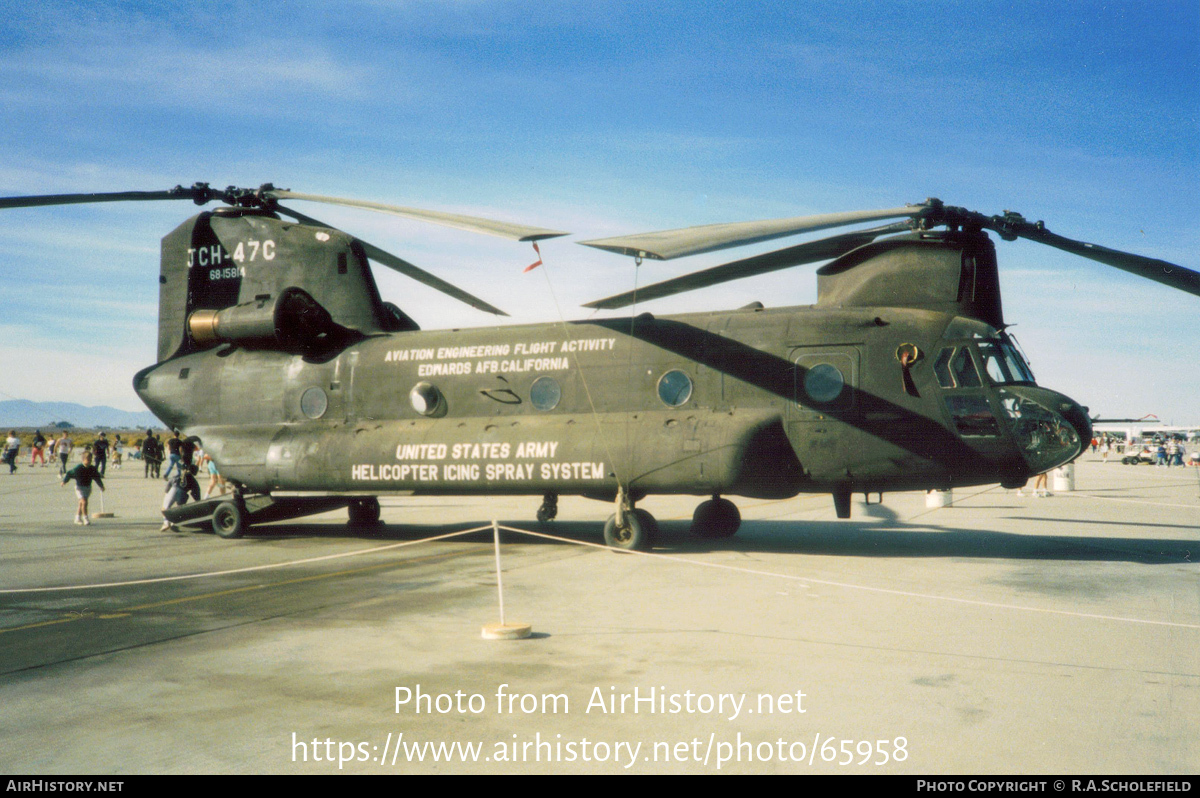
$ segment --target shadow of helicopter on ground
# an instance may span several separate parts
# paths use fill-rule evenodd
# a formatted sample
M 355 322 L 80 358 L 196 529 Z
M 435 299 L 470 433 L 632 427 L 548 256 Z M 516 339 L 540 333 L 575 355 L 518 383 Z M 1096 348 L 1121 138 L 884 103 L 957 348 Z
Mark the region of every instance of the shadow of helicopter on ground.
M 928 558 L 996 560 L 1136 563 L 1147 565 L 1191 564 L 1200 559 L 1200 539 L 1176 539 L 1149 537 L 1101 537 L 1053 534 L 1026 534 L 900 520 L 895 513 L 879 505 L 868 505 L 864 510 L 871 520 L 744 520 L 737 537 L 720 540 L 700 539 L 690 534 L 690 520 L 660 521 L 652 552 L 675 555 L 721 551 L 749 554 L 786 554 L 873 558 Z M 254 528 L 243 538 L 248 542 L 286 538 L 355 538 L 378 542 L 416 541 L 475 527 L 466 524 L 412 525 L 382 523 L 372 526 L 353 526 L 342 523 L 279 524 Z M 501 527 L 510 527 L 562 538 L 558 540 L 501 530 L 502 545 L 556 546 L 603 543 L 600 522 L 559 521 L 543 527 L 527 519 L 499 521 Z M 449 539 L 461 542 L 492 542 L 492 531 L 488 529 Z M 1156 524 L 1147 526 L 1196 532 L 1193 524 Z M 1032 522 L 1047 521 L 1023 517 L 1017 520 Z M 1081 519 L 1077 522 L 1120 524 Z

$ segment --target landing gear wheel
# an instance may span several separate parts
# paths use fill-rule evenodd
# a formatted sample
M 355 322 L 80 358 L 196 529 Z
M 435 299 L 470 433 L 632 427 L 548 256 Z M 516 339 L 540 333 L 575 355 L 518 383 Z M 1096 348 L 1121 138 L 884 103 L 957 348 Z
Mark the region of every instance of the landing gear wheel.
M 218 505 L 211 520 L 213 530 L 218 536 L 227 539 L 233 539 L 241 537 L 249 527 L 245 511 L 240 504 L 234 501 L 225 501 Z
M 553 493 L 547 493 L 544 497 L 543 503 L 539 506 L 536 516 L 538 523 L 544 525 L 555 519 L 557 515 L 557 494 Z
M 641 521 L 648 535 L 648 544 L 651 543 L 659 537 L 659 527 L 655 518 L 647 511 L 641 508 L 637 508 L 632 511 Z
M 690 532 L 697 537 L 715 539 L 732 537 L 739 529 L 741 520 L 740 513 L 737 508 L 731 501 L 721 498 L 716 498 L 699 504 L 694 513 Z
M 351 500 L 348 506 L 349 524 L 354 525 L 373 525 L 378 523 L 381 515 L 380 505 L 377 498 L 370 497 Z
M 639 509 L 623 512 L 624 524 L 618 528 L 615 514 L 608 519 L 604 528 L 604 537 L 606 545 L 617 549 L 642 551 L 650 549 L 652 533 L 657 529 L 657 525 L 653 517 L 648 512 Z

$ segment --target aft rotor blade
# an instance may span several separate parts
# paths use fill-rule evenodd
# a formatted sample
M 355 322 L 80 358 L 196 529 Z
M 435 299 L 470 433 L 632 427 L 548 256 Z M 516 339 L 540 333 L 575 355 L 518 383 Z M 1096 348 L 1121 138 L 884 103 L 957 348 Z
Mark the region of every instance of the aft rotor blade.
M 835 258 L 866 244 L 882 235 L 909 230 L 907 222 L 878 228 L 839 235 L 716 266 L 583 305 L 598 309 L 614 309 L 629 306 L 638 301 L 646 301 L 799 265 Z
M 1030 225 L 1028 229 L 1021 229 L 1014 232 L 1021 237 L 1041 243 L 1130 272 L 1137 275 L 1195 295 L 1200 296 L 1200 273 L 1162 260 L 1150 258 L 1064 237 Z
M 142 191 L 29 196 L 0 198 L 0 209 L 109 202 L 128 201 L 149 201 L 195 199 L 197 195 L 193 190 L 177 188 L 165 191 Z
M 502 316 L 510 315 L 483 300 L 408 262 L 356 237 L 368 258 L 480 310 Z M 303 223 L 333 229 L 337 228 L 308 216 L 282 206 L 276 206 L 276 210 Z
M 929 205 L 911 205 L 887 210 L 850 212 L 738 223 L 708 225 L 580 242 L 585 245 L 632 256 L 664 260 L 746 245 L 817 230 L 891 218 L 920 216 L 928 210 Z
M 520 241 L 533 241 L 567 235 L 568 233 L 476 217 L 391 205 L 367 201 L 298 193 L 285 190 L 271 189 L 262 192 L 264 196 L 276 199 L 286 199 L 303 200 L 373 210 L 461 229 L 498 236 Z
M 509 316 L 506 312 L 406 261 L 366 242 L 358 239 L 364 250 L 367 257 L 480 310 L 502 316 Z

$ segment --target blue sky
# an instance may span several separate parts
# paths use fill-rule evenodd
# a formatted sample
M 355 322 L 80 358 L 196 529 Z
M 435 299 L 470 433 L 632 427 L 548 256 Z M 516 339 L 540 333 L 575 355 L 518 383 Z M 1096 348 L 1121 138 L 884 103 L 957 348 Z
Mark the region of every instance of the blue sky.
M 354 211 L 297 205 L 454 282 L 528 322 L 588 316 L 579 304 L 633 285 L 629 260 L 577 246 L 574 240 L 698 224 L 894 206 L 931 196 L 987 213 L 1016 209 L 1060 234 L 1200 268 L 1200 3 L 985 2 L 462 2 L 220 3 L 0 3 L 0 195 L 158 189 L 196 181 L 253 186 L 267 181 L 296 190 L 498 217 L 575 233 L 542 246 L 550 275 L 519 273 L 533 258 L 530 246 Z M 134 371 L 154 360 L 159 239 L 196 209 L 187 202 L 6 211 L 0 218 L 0 396 L 140 408 L 129 384 Z M 1041 381 L 1110 416 L 1156 414 L 1177 423 L 1200 422 L 1197 392 L 1200 299 L 1029 242 L 999 243 L 1005 310 Z M 655 313 L 738 306 L 757 299 L 774 306 L 815 301 L 814 269 L 803 267 L 654 303 Z M 426 327 L 493 324 L 494 319 L 378 269 L 381 291 Z M 642 284 L 729 259 L 716 254 L 641 267 Z

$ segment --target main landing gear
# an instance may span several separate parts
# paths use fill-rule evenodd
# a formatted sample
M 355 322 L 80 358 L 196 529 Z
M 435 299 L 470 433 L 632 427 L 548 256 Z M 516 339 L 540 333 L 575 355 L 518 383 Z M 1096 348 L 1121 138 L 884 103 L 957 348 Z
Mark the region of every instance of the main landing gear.
M 604 528 L 605 543 L 612 548 L 642 551 L 649 550 L 658 530 L 657 522 L 648 511 L 638 508 L 630 508 L 609 517 Z
M 617 549 L 643 551 L 650 549 L 653 539 L 658 533 L 657 521 L 648 511 L 634 508 L 630 499 L 623 489 L 619 489 L 616 500 L 616 511 L 607 521 L 604 528 L 604 537 L 606 545 Z
M 733 536 L 739 529 L 741 520 L 740 513 L 735 505 L 730 501 L 714 495 L 712 499 L 699 504 L 694 513 L 690 532 L 697 537 L 713 539 L 726 538 Z
M 604 534 L 606 544 L 613 548 L 629 550 L 649 550 L 659 530 L 657 522 L 649 512 L 639 508 L 635 508 L 622 491 L 617 498 L 617 511 L 605 523 Z M 711 539 L 731 538 L 740 528 L 741 516 L 735 504 L 715 494 L 712 499 L 701 503 L 695 510 L 690 532 L 697 537 Z
M 539 523 L 545 525 L 556 518 L 558 510 L 558 494 L 553 492 L 544 493 L 543 502 L 537 510 L 536 518 Z
M 365 526 L 377 524 L 380 519 L 381 511 L 378 499 L 374 497 L 365 497 L 351 500 L 348 506 L 349 524 L 357 526 Z

